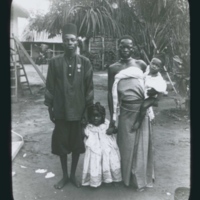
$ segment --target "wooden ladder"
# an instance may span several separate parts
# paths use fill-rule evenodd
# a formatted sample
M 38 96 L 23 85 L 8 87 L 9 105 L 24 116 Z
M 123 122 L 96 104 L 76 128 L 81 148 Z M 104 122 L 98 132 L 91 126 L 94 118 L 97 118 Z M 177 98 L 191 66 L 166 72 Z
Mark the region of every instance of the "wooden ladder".
M 16 61 L 15 63 L 14 57 L 16 54 L 14 50 L 15 49 L 10 48 L 10 71 L 11 87 L 11 98 L 13 102 L 14 100 L 14 102 L 18 100 L 18 85 L 17 70 Z
M 18 59 L 16 60 L 15 61 L 16 68 L 17 72 L 17 78 L 16 78 L 18 82 L 18 86 L 19 86 L 23 94 L 25 90 L 29 90 L 30 94 L 32 94 L 32 92 L 29 82 L 24 66 L 23 61 L 20 54 L 19 47 L 15 40 L 14 41 L 15 47 L 16 49 L 15 54 Z M 11 39 L 13 39 L 12 37 Z

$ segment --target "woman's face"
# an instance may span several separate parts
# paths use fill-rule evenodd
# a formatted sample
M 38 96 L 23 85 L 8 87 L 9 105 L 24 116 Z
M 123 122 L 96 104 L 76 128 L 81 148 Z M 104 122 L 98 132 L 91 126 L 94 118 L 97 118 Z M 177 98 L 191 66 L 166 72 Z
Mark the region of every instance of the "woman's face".
M 133 44 L 131 39 L 122 39 L 120 42 L 119 47 L 119 51 L 120 57 L 125 59 L 130 58 L 133 52 Z
M 102 123 L 103 119 L 102 115 L 96 110 L 94 110 L 92 115 L 92 119 L 90 120 L 92 120 L 92 124 L 96 126 L 98 126 Z

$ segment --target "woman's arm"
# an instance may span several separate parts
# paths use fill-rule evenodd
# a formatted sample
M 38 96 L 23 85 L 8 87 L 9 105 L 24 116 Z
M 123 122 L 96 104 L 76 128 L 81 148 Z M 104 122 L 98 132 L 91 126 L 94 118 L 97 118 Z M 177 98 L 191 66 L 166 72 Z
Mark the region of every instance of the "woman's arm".
M 109 127 L 106 132 L 107 135 L 112 135 L 110 134 L 116 133 L 117 129 L 115 125 L 115 121 L 113 119 L 113 104 L 112 89 L 114 81 L 115 74 L 114 73 L 112 68 L 110 67 L 112 66 L 109 66 L 108 71 L 108 104 L 110 115 L 110 122 Z
M 150 97 L 146 99 L 145 99 L 143 103 L 141 105 L 140 110 L 135 122 L 132 127 L 131 130 L 132 131 L 134 131 L 138 129 L 139 128 L 140 128 L 142 122 L 146 114 L 148 108 L 154 105 L 157 105 L 158 99 L 154 97 Z
M 112 92 L 112 88 L 114 81 L 114 74 L 112 69 L 109 65 L 108 72 L 108 104 L 110 115 L 110 125 L 113 124 L 113 101 Z

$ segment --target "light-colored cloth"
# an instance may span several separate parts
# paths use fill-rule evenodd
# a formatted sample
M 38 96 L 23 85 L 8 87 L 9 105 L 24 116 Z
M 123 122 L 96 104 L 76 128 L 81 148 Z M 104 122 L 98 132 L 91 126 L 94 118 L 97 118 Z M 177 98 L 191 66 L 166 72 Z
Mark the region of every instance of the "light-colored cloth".
M 117 143 L 119 147 L 121 157 L 121 161 L 122 177 L 123 181 L 127 186 L 132 183 L 139 189 L 147 186 L 153 184 L 154 174 L 153 160 L 152 139 L 151 125 L 148 114 L 146 115 L 141 124 L 141 127 L 136 131 L 132 132 L 131 128 L 137 118 L 140 108 L 141 104 L 144 99 L 144 90 L 143 85 L 136 79 L 132 78 L 126 80 L 124 79 L 119 82 L 118 86 L 118 90 L 119 102 L 124 99 L 127 94 L 129 95 L 131 89 L 132 93 L 132 99 L 137 100 L 137 103 L 130 103 L 126 104 L 124 103 L 120 103 L 120 111 L 118 128 L 117 139 Z
M 102 182 L 108 183 L 113 182 L 118 182 L 122 180 L 121 175 L 121 171 L 120 156 L 119 149 L 117 145 L 115 135 L 106 135 L 106 131 L 109 125 L 109 121 L 106 119 L 104 124 L 97 126 L 90 124 L 89 123 L 85 129 L 85 133 L 88 138 L 84 139 L 86 150 L 84 160 L 82 178 L 82 186 L 89 186 L 96 187 L 100 186 Z
M 147 92 L 148 90 L 153 88 L 153 90 L 154 88 L 157 92 L 162 93 L 166 92 L 167 86 L 166 82 L 163 78 L 161 74 L 158 72 L 156 76 L 152 76 L 148 74 L 145 74 L 144 78 L 145 84 L 145 98 L 147 98 L 148 97 Z M 153 113 L 153 108 L 151 107 L 149 107 L 147 111 L 147 112 L 149 116 L 151 121 L 155 118 L 154 111 Z M 156 94 L 155 98 L 157 96 Z
M 142 82 L 144 81 L 144 75 L 142 70 L 137 67 L 133 66 L 132 66 L 120 71 L 119 73 L 115 75 L 115 80 L 112 89 L 113 105 L 113 120 L 118 121 L 118 117 L 119 113 L 118 111 L 119 106 L 118 97 L 117 87 L 120 80 L 122 79 L 131 78 L 135 78 Z
M 148 97 L 147 92 L 148 90 L 152 88 L 156 90 L 156 91 L 160 93 L 164 93 L 166 90 L 167 86 L 166 82 L 163 78 L 161 74 L 158 72 L 156 76 L 147 75 L 145 78 L 145 97 Z

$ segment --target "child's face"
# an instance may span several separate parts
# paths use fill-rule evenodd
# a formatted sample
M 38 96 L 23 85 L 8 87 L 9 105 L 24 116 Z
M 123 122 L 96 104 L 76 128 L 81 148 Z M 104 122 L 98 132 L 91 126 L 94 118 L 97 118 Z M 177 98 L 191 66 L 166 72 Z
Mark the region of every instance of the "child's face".
M 150 72 L 151 74 L 155 74 L 159 72 L 160 68 L 159 64 L 155 61 L 153 59 L 150 64 Z
M 98 126 L 102 123 L 103 119 L 102 115 L 96 110 L 93 111 L 92 120 L 92 124 L 96 126 Z

